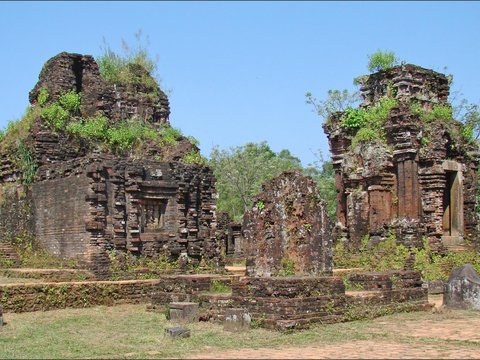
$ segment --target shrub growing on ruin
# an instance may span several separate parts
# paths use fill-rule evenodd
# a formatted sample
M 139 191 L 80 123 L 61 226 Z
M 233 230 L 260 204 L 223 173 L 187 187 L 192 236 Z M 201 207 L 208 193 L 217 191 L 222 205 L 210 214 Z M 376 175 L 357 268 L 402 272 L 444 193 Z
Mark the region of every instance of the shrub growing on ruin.
M 90 117 L 92 118 L 82 119 L 69 123 L 66 128 L 67 132 L 85 140 L 90 141 L 102 141 L 106 139 L 108 127 L 108 119 L 104 116 Z
M 399 60 L 393 51 L 386 51 L 378 50 L 372 54 L 368 55 L 368 66 L 367 64 L 368 69 L 371 73 L 391 68 L 399 64 Z
M 111 128 L 107 128 L 107 140 L 108 144 L 113 151 L 122 153 L 129 150 L 133 149 L 135 145 L 137 145 L 143 140 L 157 140 L 159 136 L 158 132 L 150 126 L 134 121 L 124 121 Z
M 378 132 L 370 128 L 360 128 L 357 133 L 352 140 L 351 146 L 354 148 L 358 146 L 360 143 L 367 142 L 371 142 L 375 141 L 380 140 Z
M 167 125 L 163 125 L 161 131 L 161 143 L 164 145 L 174 145 L 182 136 L 182 134 L 180 130 L 176 128 Z
M 20 141 L 17 148 L 17 162 L 19 166 L 20 170 L 22 174 L 22 182 L 26 185 L 32 184 L 38 166 L 33 157 L 30 150 L 24 143 L 23 141 Z
M 190 153 L 185 154 L 182 160 L 184 163 L 188 164 L 192 164 L 205 165 L 207 162 L 207 160 L 197 151 L 193 149 L 189 152 Z
M 412 113 L 418 116 L 422 121 L 427 122 L 431 122 L 439 119 L 445 122 L 451 121 L 453 117 L 452 113 L 452 109 L 449 105 L 435 104 L 433 105 L 431 110 L 426 109 L 422 107 L 419 103 L 414 103 L 410 105 L 410 109 Z
M 61 106 L 57 103 L 54 103 L 42 109 L 41 114 L 41 118 L 48 124 L 51 129 L 56 130 L 63 130 L 70 116 L 68 112 Z
M 73 90 L 61 95 L 58 101 L 60 105 L 63 109 L 67 111 L 71 114 L 75 114 L 79 111 L 81 103 L 81 96 Z
M 39 92 L 37 97 L 37 101 L 40 106 L 45 106 L 48 100 L 49 96 L 48 92 L 46 88 L 41 88 Z
M 99 68 L 101 76 L 108 82 L 112 84 L 119 84 L 131 87 L 141 86 L 150 90 L 155 94 L 158 87 L 157 81 L 155 79 L 156 75 L 158 58 L 153 59 L 147 50 L 147 46 L 142 43 L 142 33 L 140 31 L 135 34 L 136 43 L 136 47 L 132 48 L 126 41 L 122 40 L 122 53 L 117 53 L 112 50 L 109 45 L 105 43 L 103 47 L 103 54 L 96 58 Z

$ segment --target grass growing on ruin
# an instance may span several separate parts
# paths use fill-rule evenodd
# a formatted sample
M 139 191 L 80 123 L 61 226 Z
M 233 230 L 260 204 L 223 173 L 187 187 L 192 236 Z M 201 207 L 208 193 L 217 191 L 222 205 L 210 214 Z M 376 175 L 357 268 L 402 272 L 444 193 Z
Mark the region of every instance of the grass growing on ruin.
M 192 332 L 191 337 L 186 339 L 172 339 L 164 336 L 164 328 L 173 324 L 167 322 L 163 314 L 146 312 L 145 305 L 123 305 L 114 307 L 96 307 L 84 309 L 70 309 L 41 312 L 13 314 L 3 314 L 7 325 L 0 329 L 0 358 L 169 358 L 188 357 L 196 353 L 207 353 L 217 350 L 252 348 L 298 347 L 311 345 L 342 344 L 347 341 L 366 340 L 386 340 L 414 344 L 434 344 L 440 347 L 449 344 L 450 340 L 435 339 L 430 337 L 419 338 L 408 335 L 395 333 L 404 324 L 411 325 L 420 321 L 441 323 L 442 321 L 456 319 L 474 322 L 480 320 L 480 313 L 460 311 L 446 314 L 419 313 L 391 315 L 374 320 L 315 326 L 308 330 L 292 333 L 280 333 L 263 329 L 253 329 L 248 332 L 235 334 L 224 332 L 221 325 L 200 322 L 189 326 Z M 455 346 L 467 348 L 479 345 L 466 341 L 458 341 Z

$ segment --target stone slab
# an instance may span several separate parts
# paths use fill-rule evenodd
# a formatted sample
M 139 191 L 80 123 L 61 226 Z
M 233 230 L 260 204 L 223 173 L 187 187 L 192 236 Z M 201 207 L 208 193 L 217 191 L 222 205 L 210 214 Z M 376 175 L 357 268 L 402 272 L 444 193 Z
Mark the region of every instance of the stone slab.
M 190 329 L 180 326 L 174 326 L 176 327 L 171 327 L 165 328 L 165 334 L 168 336 L 175 338 L 186 338 L 190 337 L 191 331 L 190 333 Z

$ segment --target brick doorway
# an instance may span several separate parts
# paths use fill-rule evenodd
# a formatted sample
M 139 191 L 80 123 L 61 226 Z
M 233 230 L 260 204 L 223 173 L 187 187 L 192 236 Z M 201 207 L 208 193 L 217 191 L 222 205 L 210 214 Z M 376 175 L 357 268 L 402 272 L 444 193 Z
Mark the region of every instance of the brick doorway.
M 442 221 L 443 229 L 443 236 L 442 238 L 444 245 L 457 245 L 463 240 L 463 198 L 461 172 L 459 168 L 460 164 L 452 161 L 447 161 L 444 163 L 445 175 L 445 186 L 443 196 L 443 217 Z

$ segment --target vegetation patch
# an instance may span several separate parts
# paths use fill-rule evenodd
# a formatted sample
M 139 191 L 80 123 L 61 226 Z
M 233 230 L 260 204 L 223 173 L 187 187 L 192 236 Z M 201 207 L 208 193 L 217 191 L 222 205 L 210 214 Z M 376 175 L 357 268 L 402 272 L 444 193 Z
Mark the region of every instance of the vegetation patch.
M 427 122 L 431 122 L 435 120 L 441 120 L 445 122 L 450 122 L 453 117 L 452 112 L 452 108 L 448 105 L 434 104 L 431 110 L 424 109 L 419 103 L 411 103 L 410 108 L 411 112 L 419 117 L 422 121 Z
M 455 251 L 450 251 L 445 255 L 438 254 L 432 251 L 427 239 L 424 239 L 423 249 L 412 249 L 415 256 L 414 269 L 421 270 L 423 279 L 428 281 L 433 280 L 448 280 L 451 273 L 454 268 L 462 266 L 468 263 L 472 265 L 479 274 L 480 272 L 480 254 L 474 250 L 454 252 Z
M 195 150 L 191 150 L 189 153 L 185 154 L 183 158 L 183 162 L 187 164 L 191 164 L 206 165 L 207 163 L 207 159 L 202 156 L 199 152 Z
M 123 85 L 132 90 L 140 89 L 148 91 L 149 95 L 158 96 L 158 92 L 159 88 L 157 83 L 156 76 L 158 58 L 155 59 L 151 57 L 147 49 L 148 39 L 146 39 L 147 44 L 143 43 L 142 34 L 140 30 L 135 36 L 137 44 L 133 48 L 126 42 L 122 40 L 122 53 L 117 53 L 111 49 L 109 45 L 105 43 L 103 47 L 103 54 L 96 58 L 99 68 L 101 76 L 109 83 Z
M 375 245 L 369 244 L 369 236 L 364 236 L 360 249 L 349 249 L 342 243 L 337 243 L 334 248 L 333 253 L 334 268 L 362 268 L 366 271 L 378 271 L 399 270 L 406 269 L 412 256 L 414 260 L 414 269 L 421 271 L 422 277 L 425 281 L 436 280 L 447 280 L 453 269 L 468 263 L 472 264 L 478 273 L 480 270 L 480 257 L 478 252 L 473 250 L 457 252 L 450 251 L 445 255 L 438 254 L 433 251 L 425 237 L 422 249 L 416 247 L 408 248 L 401 244 L 397 244 L 394 236 L 392 234 L 388 239 Z
M 386 142 L 386 136 L 384 126 L 392 109 L 398 105 L 396 100 L 390 97 L 384 97 L 373 105 L 365 109 L 355 108 L 348 108 L 345 112 L 341 119 L 341 126 L 351 131 L 354 135 L 352 139 L 352 147 L 358 146 L 360 143 L 376 141 L 382 142 Z
M 294 276 L 295 274 L 295 262 L 292 258 L 291 260 L 286 254 L 281 260 L 281 264 L 282 268 L 276 275 L 277 276 L 283 277 L 290 276 Z
M 110 278 L 112 280 L 117 280 L 125 278 L 146 279 L 158 277 L 159 274 L 168 274 L 174 272 L 179 269 L 178 262 L 171 259 L 165 256 L 152 257 L 142 256 L 136 256 L 114 250 L 110 250 L 108 254 L 110 262 L 109 271 L 112 274 Z
M 232 289 L 231 285 L 227 283 L 224 281 L 217 280 L 213 280 L 211 284 L 210 291 L 212 293 L 220 294 L 224 294 L 231 293 Z
M 362 268 L 368 271 L 376 271 L 399 270 L 404 269 L 406 262 L 410 255 L 409 251 L 403 244 L 396 244 L 395 236 L 392 234 L 384 241 L 382 241 L 375 245 L 370 244 L 368 235 L 362 238 L 360 249 L 348 249 L 343 243 L 339 242 L 334 246 L 333 255 L 334 268 Z

